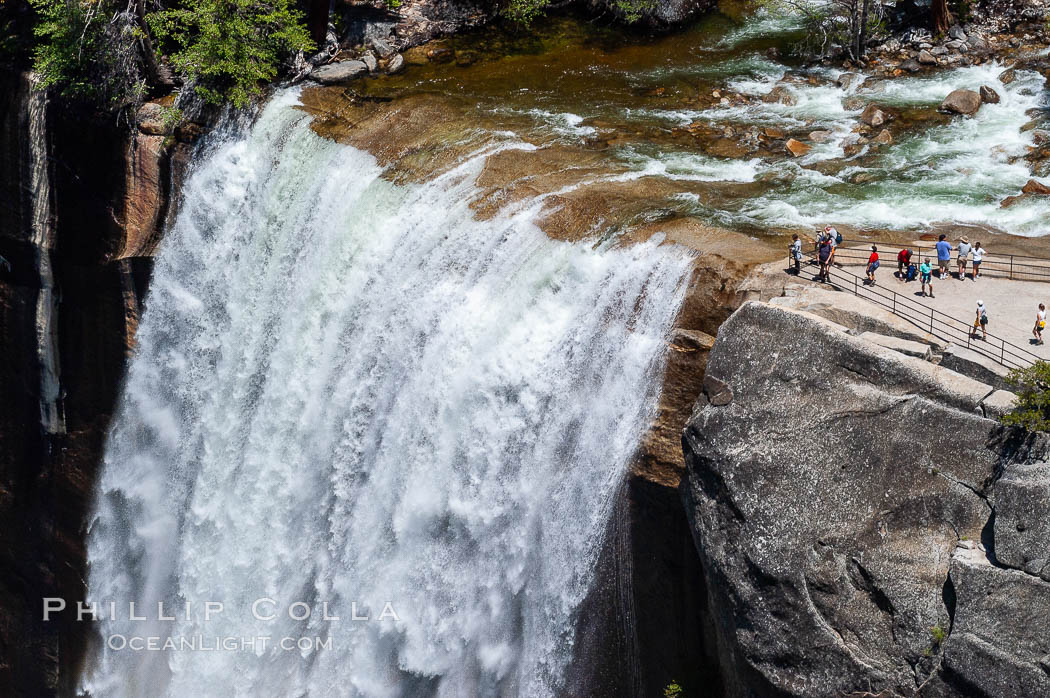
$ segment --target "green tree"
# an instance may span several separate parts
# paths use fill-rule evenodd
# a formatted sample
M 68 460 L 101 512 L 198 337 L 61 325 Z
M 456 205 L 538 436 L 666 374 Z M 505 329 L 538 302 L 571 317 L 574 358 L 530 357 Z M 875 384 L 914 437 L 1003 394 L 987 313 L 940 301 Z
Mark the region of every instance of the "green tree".
M 110 0 L 30 0 L 38 19 L 33 31 L 37 41 L 33 53 L 35 72 L 40 76 L 39 88 L 55 87 L 64 96 L 86 97 L 111 107 L 140 100 L 146 86 L 144 64 L 141 48 L 142 30 L 133 14 L 125 12 Z
M 842 48 L 854 61 L 865 57 L 868 44 L 883 28 L 883 4 L 874 0 L 832 0 L 816 3 L 806 0 L 758 0 L 759 4 L 774 10 L 785 11 L 801 16 L 807 27 L 806 37 L 802 43 L 805 50 L 822 56 L 828 54 L 835 48 Z
M 293 51 L 310 51 L 313 45 L 303 24 L 301 13 L 287 0 L 193 0 L 184 6 L 152 12 L 145 18 L 156 37 L 174 47 L 170 62 L 178 73 L 195 83 L 197 93 L 210 103 L 220 103 L 227 100 L 239 107 L 246 105 L 251 97 L 260 93 L 260 84 L 276 78 L 282 57 Z
M 1014 410 L 1000 418 L 1003 424 L 1022 427 L 1031 431 L 1050 431 L 1050 362 L 1039 361 L 1028 367 L 1011 370 L 1006 379 L 1017 395 L 1017 399 Z
M 548 12 L 568 5 L 570 0 L 509 0 L 503 12 L 510 18 L 526 25 Z M 655 8 L 658 0 L 610 0 L 609 5 L 622 20 L 628 23 L 636 23 L 648 12 Z

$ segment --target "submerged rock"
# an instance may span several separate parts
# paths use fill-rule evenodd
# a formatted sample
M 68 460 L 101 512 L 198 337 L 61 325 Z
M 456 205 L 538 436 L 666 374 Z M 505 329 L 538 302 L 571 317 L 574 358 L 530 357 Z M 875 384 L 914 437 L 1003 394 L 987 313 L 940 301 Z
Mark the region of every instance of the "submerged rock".
M 948 95 L 942 103 L 940 109 L 947 112 L 970 116 L 978 112 L 982 102 L 981 95 L 971 90 L 960 89 L 952 92 Z

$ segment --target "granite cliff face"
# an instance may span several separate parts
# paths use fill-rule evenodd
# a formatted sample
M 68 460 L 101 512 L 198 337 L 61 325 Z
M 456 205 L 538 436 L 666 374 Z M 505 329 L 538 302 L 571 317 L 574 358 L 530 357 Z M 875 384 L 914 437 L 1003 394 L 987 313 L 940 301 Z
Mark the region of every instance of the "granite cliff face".
M 0 374 L 0 439 L 4 444 L 0 458 L 0 564 L 6 572 L 0 584 L 0 657 L 0 694 L 36 696 L 72 693 L 72 672 L 59 669 L 80 655 L 81 630 L 40 620 L 40 597 L 83 598 L 83 519 L 90 500 L 99 453 L 116 397 L 150 272 L 152 251 L 171 208 L 175 183 L 189 161 L 191 140 L 136 132 L 106 116 L 50 99 L 46 94 L 32 91 L 28 75 L 0 73 L 0 86 L 11 98 L 0 103 L 0 256 L 10 264 L 0 266 L 0 352 L 4 359 Z
M 728 695 L 739 696 L 965 696 L 1041 695 L 1047 692 L 1046 633 L 1032 618 L 1045 618 L 1050 585 L 1037 575 L 1046 573 L 1046 441 L 1001 428 L 994 419 L 1009 402 L 1009 396 L 971 378 L 849 333 L 846 328 L 811 314 L 756 301 L 743 306 L 722 326 L 708 362 L 705 390 L 683 435 L 688 477 L 681 488 L 706 577 L 708 610 L 716 629 L 719 663 Z

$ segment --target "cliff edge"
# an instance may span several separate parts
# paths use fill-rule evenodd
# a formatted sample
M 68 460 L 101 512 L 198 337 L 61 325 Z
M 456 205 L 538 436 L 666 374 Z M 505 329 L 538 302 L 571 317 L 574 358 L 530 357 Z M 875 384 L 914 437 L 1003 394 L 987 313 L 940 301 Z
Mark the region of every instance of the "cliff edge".
M 718 659 L 728 696 L 994 696 L 1050 694 L 1049 578 L 1050 478 L 1046 439 L 1001 428 L 996 419 L 1013 396 L 913 354 L 912 341 L 895 348 L 811 313 L 773 304 L 749 301 L 722 326 L 709 358 L 704 390 L 683 436 L 688 473 L 681 489 L 706 578 L 707 604 L 717 633 Z

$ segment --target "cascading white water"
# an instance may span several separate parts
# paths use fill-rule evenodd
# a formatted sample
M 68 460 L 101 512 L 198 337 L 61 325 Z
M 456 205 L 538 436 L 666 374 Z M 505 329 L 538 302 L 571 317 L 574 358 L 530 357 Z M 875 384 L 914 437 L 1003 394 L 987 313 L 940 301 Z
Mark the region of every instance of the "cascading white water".
M 548 695 L 556 693 L 574 650 L 574 615 L 588 590 L 613 496 L 652 410 L 669 327 L 681 304 L 690 261 L 684 251 L 654 242 L 618 249 L 552 241 L 533 222 L 542 204 L 536 200 L 480 222 L 469 209 L 485 152 L 425 184 L 398 186 L 385 180 L 371 155 L 314 136 L 291 91 L 271 101 L 248 133 L 219 138 L 186 182 L 181 213 L 162 245 L 117 418 L 108 440 L 89 540 L 89 597 L 109 619 L 98 623 L 102 643 L 82 675 L 81 688 L 95 696 L 253 696 Z M 203 652 L 217 640 L 265 637 L 326 638 L 331 646 L 289 651 L 273 646 Z M 177 640 L 176 649 L 137 651 L 120 643 L 138 637 Z M 207 622 L 205 601 L 225 604 Z M 487 151 L 528 146 L 506 142 L 490 144 Z M 158 620 L 157 602 L 178 620 Z M 129 620 L 129 601 L 147 621 Z

